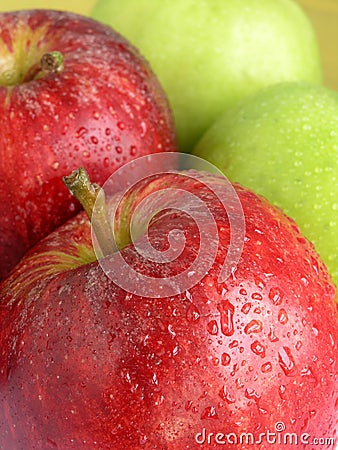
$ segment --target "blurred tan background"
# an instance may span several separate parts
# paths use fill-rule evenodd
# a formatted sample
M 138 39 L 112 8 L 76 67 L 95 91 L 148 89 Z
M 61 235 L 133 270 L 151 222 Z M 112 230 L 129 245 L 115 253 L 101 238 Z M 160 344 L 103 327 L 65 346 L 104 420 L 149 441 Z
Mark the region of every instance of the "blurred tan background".
M 324 82 L 327 86 L 338 90 L 338 0 L 297 0 L 309 17 L 312 22 L 318 37 L 321 53 L 324 72 Z M 85 15 L 89 14 L 96 0 L 61 0 L 48 0 L 48 8 L 73 11 Z M 46 8 L 46 0 L 0 0 L 0 11 L 30 8 Z

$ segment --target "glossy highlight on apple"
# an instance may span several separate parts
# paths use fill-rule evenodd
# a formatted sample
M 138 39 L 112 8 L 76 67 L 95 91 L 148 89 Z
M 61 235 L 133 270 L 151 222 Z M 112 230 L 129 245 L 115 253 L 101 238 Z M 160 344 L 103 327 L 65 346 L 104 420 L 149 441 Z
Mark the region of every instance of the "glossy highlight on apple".
M 216 167 L 201 158 L 192 155 L 180 153 L 157 153 L 139 158 L 127 164 L 112 174 L 102 187 L 110 226 L 113 245 L 109 246 L 98 237 L 94 224 L 102 222 L 102 198 L 98 197 L 93 210 L 92 219 L 92 230 L 93 246 L 98 260 L 105 274 L 115 283 L 129 293 L 154 298 L 180 294 L 199 283 L 214 264 L 220 245 L 228 245 L 227 254 L 220 267 L 218 277 L 220 283 L 225 281 L 235 270 L 243 249 L 245 233 L 245 220 L 240 200 L 234 187 Z M 230 227 L 230 238 L 228 243 L 222 242 L 221 234 L 224 230 L 216 224 L 212 208 L 215 203 L 224 210 L 224 216 L 228 218 Z M 132 243 L 140 258 L 146 263 L 154 264 L 154 273 L 143 273 L 139 263 L 136 268 L 135 261 L 118 250 Z M 163 239 L 158 239 L 157 233 L 153 231 L 153 225 L 160 220 L 167 222 L 162 231 L 167 233 L 167 245 L 163 246 Z M 187 246 L 194 249 L 186 264 Z M 183 267 L 179 259 L 184 255 L 185 262 Z M 158 266 L 166 268 L 159 274 Z M 113 270 L 118 262 L 120 271 Z M 120 225 L 129 223 L 127 230 Z M 182 215 L 186 218 L 181 221 Z M 195 224 L 191 229 L 191 223 Z

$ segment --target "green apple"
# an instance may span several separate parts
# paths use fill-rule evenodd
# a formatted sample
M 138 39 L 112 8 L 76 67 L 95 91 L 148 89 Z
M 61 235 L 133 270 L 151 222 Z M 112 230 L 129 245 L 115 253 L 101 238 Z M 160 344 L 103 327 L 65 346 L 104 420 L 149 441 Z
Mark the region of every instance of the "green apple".
M 212 162 L 226 174 L 231 181 L 239 182 L 261 194 L 280 207 L 298 223 L 304 233 L 314 244 L 329 268 L 336 284 L 338 284 L 338 93 L 325 87 L 307 83 L 283 82 L 266 88 L 245 99 L 233 108 L 225 112 L 205 134 L 194 149 L 194 153 Z
M 264 86 L 277 82 L 289 80 L 301 80 L 313 82 L 321 82 L 321 67 L 316 36 L 308 19 L 298 4 L 290 0 L 125 0 L 98 0 L 91 13 L 94 18 L 109 24 L 136 45 L 148 60 L 163 86 L 169 98 L 176 122 L 180 151 L 189 151 L 205 131 L 225 109 L 235 104 L 238 100 Z

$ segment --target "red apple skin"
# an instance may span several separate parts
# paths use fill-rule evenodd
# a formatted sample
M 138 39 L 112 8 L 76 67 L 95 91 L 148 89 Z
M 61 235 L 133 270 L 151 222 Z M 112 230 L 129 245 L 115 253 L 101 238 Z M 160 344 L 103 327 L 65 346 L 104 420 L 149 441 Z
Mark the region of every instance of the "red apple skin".
M 2 62 L 2 71 L 0 75 L 0 202 L 1 206 L 0 227 L 0 279 L 4 277 L 29 248 L 80 210 L 78 203 L 71 197 L 60 179 L 76 167 L 85 166 L 93 181 L 101 184 L 121 165 L 137 157 L 156 152 L 176 150 L 176 141 L 172 116 L 166 97 L 149 65 L 134 47 L 112 29 L 88 18 L 66 12 L 46 10 L 33 10 L 0 13 L 0 58 Z M 44 74 L 28 81 L 40 59 L 43 54 L 52 51 L 62 51 L 64 58 L 64 68 L 60 72 Z M 5 73 L 19 73 L 8 82 Z
M 338 337 L 336 292 L 325 267 L 312 246 L 300 233 L 295 223 L 254 193 L 237 185 L 235 187 L 242 204 L 246 222 L 246 236 L 242 255 L 236 270 L 224 283 L 218 283 L 217 278 L 228 248 L 230 232 L 229 225 L 223 206 L 197 181 L 179 179 L 170 174 L 158 179 L 163 184 L 193 192 L 207 203 L 216 220 L 220 243 L 215 263 L 202 280 L 190 290 L 176 296 L 158 299 L 142 298 L 124 291 L 110 280 L 95 261 L 90 241 L 90 226 L 82 213 L 53 233 L 27 254 L 1 287 L 0 302 L 0 447 L 8 449 L 143 449 L 152 450 L 219 449 L 214 437 L 219 433 L 239 437 L 241 433 L 253 433 L 256 442 L 231 444 L 234 449 L 269 449 L 272 445 L 260 433 L 276 433 L 275 424 L 284 423 L 286 433 L 295 433 L 299 440 L 296 449 L 310 448 L 299 439 L 336 438 L 337 417 L 337 343 Z M 137 254 L 132 243 L 121 251 L 129 263 L 150 276 L 174 274 L 190 264 L 198 250 L 198 239 L 193 237 L 197 230 L 195 223 L 186 214 L 166 210 L 159 213 L 150 224 L 149 237 L 159 251 L 166 249 L 168 232 L 174 228 L 184 230 L 187 243 L 180 260 L 162 267 L 157 263 L 145 263 Z M 198 443 L 195 438 L 202 439 L 204 429 L 211 442 Z M 141 198 L 145 185 L 140 185 L 138 194 Z M 110 261 L 114 268 L 114 254 Z M 320 448 L 334 448 L 331 444 Z

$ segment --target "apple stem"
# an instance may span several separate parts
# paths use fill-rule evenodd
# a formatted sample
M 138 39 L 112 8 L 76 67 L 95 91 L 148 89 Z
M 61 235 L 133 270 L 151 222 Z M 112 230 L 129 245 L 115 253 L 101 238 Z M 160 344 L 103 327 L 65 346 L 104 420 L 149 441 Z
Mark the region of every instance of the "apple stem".
M 64 58 L 62 53 L 58 51 L 53 51 L 43 54 L 43 55 L 40 60 L 40 67 L 42 71 L 49 72 L 58 72 L 62 71 L 63 67 Z
M 43 54 L 39 62 L 33 65 L 27 72 L 24 76 L 22 80 L 23 83 L 38 79 L 43 77 L 47 73 L 58 73 L 62 71 L 64 66 L 63 64 L 64 58 L 61 52 L 57 51 L 51 51 Z
M 113 235 L 112 229 L 108 219 L 108 215 L 107 211 L 104 191 L 98 184 L 92 183 L 87 172 L 84 168 L 80 167 L 79 169 L 75 170 L 69 175 L 62 178 L 64 183 L 72 195 L 74 195 L 83 207 L 91 223 L 103 256 L 109 255 L 117 251 L 117 249 Z M 95 205 L 95 213 L 93 216 L 94 207 Z

